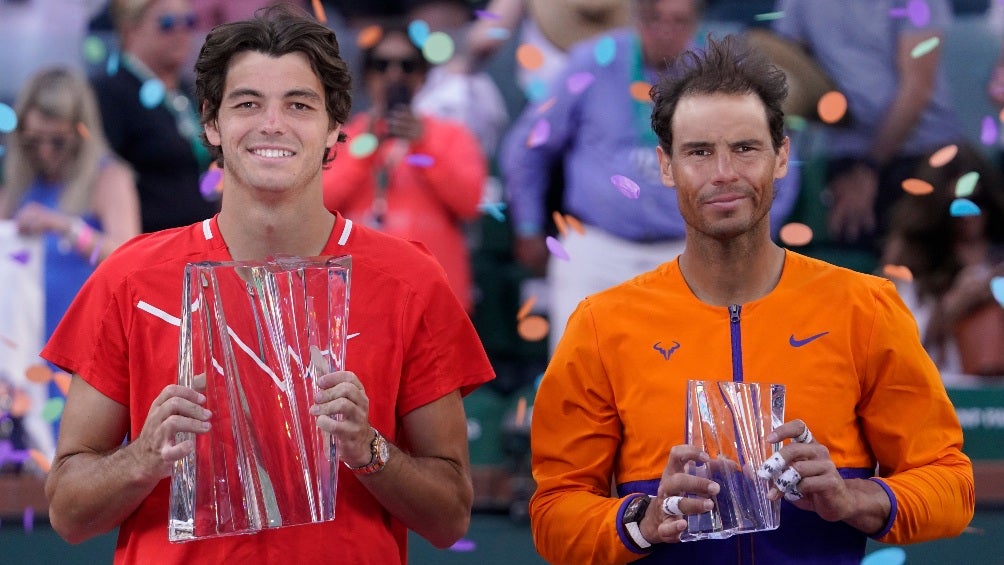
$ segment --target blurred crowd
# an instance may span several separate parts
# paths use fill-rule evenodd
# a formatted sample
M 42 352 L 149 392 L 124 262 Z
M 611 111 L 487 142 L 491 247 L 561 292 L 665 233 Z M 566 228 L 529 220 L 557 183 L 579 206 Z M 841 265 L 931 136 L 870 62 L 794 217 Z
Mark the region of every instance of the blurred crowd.
M 324 204 L 351 219 L 425 244 L 440 262 L 456 294 L 474 321 L 499 377 L 489 386 L 505 397 L 532 387 L 578 300 L 674 258 L 683 248 L 684 227 L 672 189 L 662 185 L 650 123 L 649 89 L 673 58 L 714 34 L 767 32 L 771 57 L 788 73 L 793 97 L 810 102 L 789 110 L 786 126 L 794 151 L 792 172 L 779 182 L 771 215 L 774 238 L 796 251 L 894 280 L 918 320 L 918 331 L 947 381 L 1004 376 L 1004 186 L 1000 145 L 1004 98 L 1004 56 L 998 56 L 1004 29 L 1004 2 L 931 0 L 768 1 L 702 0 L 318 0 L 294 2 L 336 31 L 354 77 L 353 115 L 343 129 L 349 138 L 324 174 Z M 0 219 L 6 224 L 2 273 L 18 274 L 33 261 L 20 251 L 39 239 L 36 279 L 43 291 L 31 305 L 25 295 L 2 290 L 0 314 L 25 306 L 45 311 L 41 327 L 0 325 L 0 436 L 14 450 L 37 449 L 51 459 L 52 440 L 32 442 L 25 416 L 58 421 L 59 374 L 42 370 L 28 343 L 43 343 L 89 273 L 120 244 L 137 234 L 191 224 L 217 213 L 220 173 L 205 146 L 190 81 L 195 52 L 212 26 L 251 15 L 264 0 L 0 0 Z M 27 370 L 48 394 L 16 402 L 14 392 Z M 41 332 L 35 341 L 19 341 L 24 332 Z M 962 67 L 975 74 L 956 82 Z

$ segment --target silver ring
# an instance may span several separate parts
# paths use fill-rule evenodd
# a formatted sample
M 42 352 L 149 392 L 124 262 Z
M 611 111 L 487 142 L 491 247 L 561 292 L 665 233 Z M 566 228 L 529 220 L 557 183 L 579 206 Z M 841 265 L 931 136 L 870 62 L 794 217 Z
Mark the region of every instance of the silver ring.
M 813 440 L 813 436 L 807 425 L 806 425 L 803 432 L 798 436 L 792 439 L 794 442 L 801 443 L 811 443 Z
M 679 507 L 679 502 L 684 498 L 680 496 L 669 496 L 662 501 L 662 510 L 668 515 L 674 515 L 681 516 L 684 514 Z

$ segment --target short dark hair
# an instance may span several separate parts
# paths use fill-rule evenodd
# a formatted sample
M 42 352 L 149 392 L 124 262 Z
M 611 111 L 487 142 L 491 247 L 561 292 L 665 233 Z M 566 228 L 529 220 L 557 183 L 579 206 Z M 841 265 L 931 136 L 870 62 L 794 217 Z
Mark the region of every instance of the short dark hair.
M 679 102 L 683 97 L 701 94 L 756 94 L 764 104 L 773 147 L 776 152 L 784 142 L 784 116 L 782 105 L 788 93 L 787 81 L 784 72 L 770 62 L 766 56 L 745 46 L 733 35 L 727 35 L 720 42 L 708 35 L 706 49 L 687 51 L 678 58 L 650 91 L 654 104 L 651 119 L 651 125 L 659 140 L 659 144 L 667 154 L 672 154 L 672 120 Z
M 251 19 L 219 25 L 209 33 L 200 51 L 195 67 L 195 82 L 196 98 L 203 125 L 217 119 L 222 99 L 229 62 L 235 54 L 246 51 L 256 51 L 272 57 L 278 57 L 298 51 L 306 56 L 324 88 L 325 105 L 330 121 L 339 124 L 347 123 L 351 107 L 351 76 L 347 65 L 340 55 L 340 49 L 334 32 L 317 21 L 305 11 L 294 6 L 281 4 L 258 10 Z M 203 131 L 202 138 L 219 166 L 224 166 L 221 148 L 209 144 Z M 324 158 L 325 164 L 333 159 L 334 151 L 328 150 Z M 347 136 L 341 132 L 337 141 L 344 142 Z

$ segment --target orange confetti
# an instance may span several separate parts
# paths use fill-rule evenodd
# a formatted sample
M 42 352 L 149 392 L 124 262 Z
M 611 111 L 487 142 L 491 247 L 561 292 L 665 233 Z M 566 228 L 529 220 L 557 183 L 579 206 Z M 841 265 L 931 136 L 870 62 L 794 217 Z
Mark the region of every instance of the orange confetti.
M 1002 109 L 999 115 L 999 120 L 1002 122 L 1004 122 L 1004 109 Z
M 23 416 L 28 413 L 32 405 L 31 398 L 22 391 L 15 389 L 9 411 L 11 416 L 18 418 Z
M 536 297 L 531 295 L 521 307 L 518 312 L 516 316 L 517 320 L 521 320 L 527 316 L 532 310 L 536 302 Z
M 48 473 L 51 468 L 51 461 L 43 454 L 39 451 L 35 449 L 29 449 L 29 455 L 36 464 L 44 473 Z
M 803 246 L 808 244 L 812 241 L 813 235 L 812 229 L 803 223 L 791 222 L 782 227 L 779 233 L 779 237 L 784 244 L 791 246 Z
M 821 120 L 825 123 L 833 124 L 841 120 L 847 112 L 847 101 L 845 96 L 841 93 L 837 91 L 830 91 L 823 95 L 819 100 L 817 107 L 817 112 Z
M 527 412 L 527 401 L 525 397 L 520 397 L 517 402 L 517 405 L 515 417 L 515 425 L 518 427 L 522 427 L 525 423 Z
M 31 382 L 42 384 L 48 383 L 52 377 L 52 370 L 45 365 L 39 364 L 28 367 L 25 371 L 25 377 Z
M 312 0 L 312 5 L 315 16 L 320 23 L 326 23 L 327 21 L 325 11 L 323 6 L 320 0 Z
M 565 219 L 568 225 L 575 231 L 580 235 L 585 235 L 585 230 L 583 225 L 578 219 L 571 215 L 565 215 Z
M 541 316 L 535 315 L 525 317 L 519 321 L 517 328 L 517 332 L 522 339 L 526 341 L 539 341 L 547 337 L 550 328 L 547 320 Z
M 630 86 L 630 95 L 636 100 L 643 103 L 647 103 L 651 102 L 650 92 L 652 85 L 643 81 L 635 81 Z
M 357 44 L 360 49 L 369 49 L 375 46 L 379 42 L 383 35 L 383 29 L 378 25 L 371 25 L 361 29 L 357 37 Z
M 63 395 L 67 397 L 71 381 L 71 376 L 63 371 L 58 371 L 53 374 L 53 380 Z
M 568 228 L 564 218 L 562 214 L 558 211 L 554 211 L 552 215 L 555 224 L 558 230 L 562 236 L 567 235 Z
M 903 190 L 910 194 L 917 195 L 923 195 L 932 193 L 934 191 L 934 187 L 929 183 L 920 179 L 914 178 L 907 178 L 901 184 Z
M 536 70 L 542 67 L 544 60 L 544 56 L 541 50 L 537 47 L 531 44 L 524 43 L 519 46 L 516 51 L 516 59 L 520 66 L 528 70 Z
M 949 163 L 953 159 L 954 159 L 958 152 L 958 146 L 954 144 L 950 144 L 940 149 L 931 155 L 929 161 L 930 166 L 936 168 L 941 167 Z
M 912 274 L 908 267 L 900 265 L 887 264 L 883 268 L 884 275 L 892 279 L 898 279 L 909 282 L 913 280 Z
M 554 105 L 556 101 L 556 97 L 552 97 L 547 100 L 539 105 L 537 109 L 537 113 L 543 113 L 550 109 Z
M 89 130 L 86 125 L 82 122 L 78 121 L 76 124 L 76 128 L 78 133 L 82 139 L 86 140 L 90 139 L 90 134 Z

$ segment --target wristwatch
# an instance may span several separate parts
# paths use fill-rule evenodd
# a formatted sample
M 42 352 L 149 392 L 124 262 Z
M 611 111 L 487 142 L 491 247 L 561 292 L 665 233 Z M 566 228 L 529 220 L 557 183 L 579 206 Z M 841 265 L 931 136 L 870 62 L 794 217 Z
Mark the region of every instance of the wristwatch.
M 634 543 L 641 549 L 646 549 L 650 548 L 652 544 L 645 539 L 640 530 L 640 523 L 644 517 L 647 509 L 651 501 L 651 497 L 647 495 L 639 495 L 630 501 L 622 517 L 622 524 Z
M 346 461 L 346 466 L 356 474 L 361 475 L 368 475 L 378 472 L 384 468 L 389 459 L 390 453 L 388 443 L 384 437 L 375 428 L 371 427 L 374 437 L 370 444 L 371 452 L 371 458 L 368 464 L 358 467 L 351 467 Z

